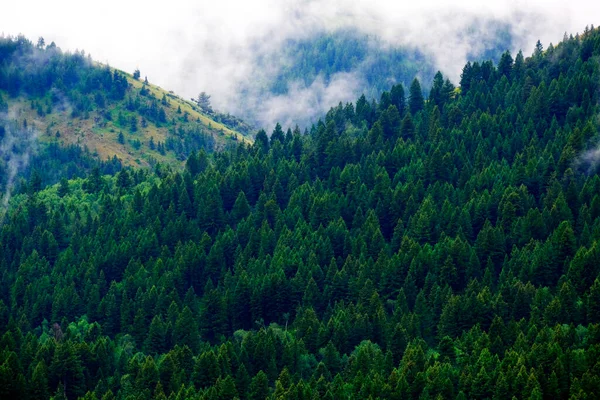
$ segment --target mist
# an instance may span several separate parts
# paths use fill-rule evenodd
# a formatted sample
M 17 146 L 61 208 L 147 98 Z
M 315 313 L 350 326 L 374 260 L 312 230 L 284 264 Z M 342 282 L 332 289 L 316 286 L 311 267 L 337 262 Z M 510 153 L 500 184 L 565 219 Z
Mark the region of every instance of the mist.
M 308 87 L 297 81 L 289 83 L 286 95 L 269 95 L 261 102 L 256 101 L 254 105 L 257 121 L 263 125 L 268 126 L 279 121 L 285 127 L 290 127 L 299 124 L 305 127 L 312 119 L 339 102 L 354 100 L 355 95 L 361 87 L 362 79 L 355 73 L 338 73 L 333 75 L 330 81 L 326 84 L 322 76 L 318 76 Z
M 472 0 L 450 4 L 440 1 L 405 2 L 354 0 L 258 0 L 253 2 L 221 1 L 177 1 L 166 3 L 109 1 L 91 5 L 73 1 L 42 2 L 38 1 L 13 2 L 3 6 L 0 22 L 5 34 L 23 33 L 33 40 L 42 35 L 49 44 L 52 40 L 64 50 L 85 49 L 93 58 L 129 72 L 137 68 L 152 82 L 188 98 L 195 97 L 201 90 L 211 94 L 214 108 L 240 116 L 254 116 L 254 120 L 269 130 L 276 120 L 290 126 L 303 117 L 318 116 L 340 101 L 352 101 L 365 87 L 360 75 L 352 71 L 333 77 L 328 81 L 318 76 L 310 83 L 290 82 L 286 94 L 256 98 L 248 103 L 239 99 L 257 95 L 290 59 L 277 57 L 286 41 L 307 39 L 318 33 L 348 29 L 381 38 L 382 46 L 414 48 L 426 55 L 428 62 L 456 84 L 466 60 L 485 53 L 486 47 L 494 44 L 498 25 L 509 26 L 513 56 L 520 48 L 528 56 L 539 38 L 546 48 L 550 42 L 558 43 L 566 32 L 574 34 L 583 30 L 586 25 L 599 24 L 591 18 L 600 15 L 600 4 L 588 1 L 493 1 L 484 3 Z M 268 65 L 260 61 L 270 57 L 277 61 Z
M 588 174 L 590 174 L 597 170 L 600 165 L 600 147 L 587 151 L 579 157 L 576 161 L 575 165 L 578 167 L 582 167 L 586 170 Z
M 7 215 L 9 204 L 17 180 L 25 172 L 29 165 L 30 161 L 37 152 L 38 148 L 38 131 L 31 127 L 22 127 L 16 116 L 12 110 L 7 113 L 0 113 L 0 185 L 1 191 L 0 196 L 0 227 L 4 222 L 5 216 Z

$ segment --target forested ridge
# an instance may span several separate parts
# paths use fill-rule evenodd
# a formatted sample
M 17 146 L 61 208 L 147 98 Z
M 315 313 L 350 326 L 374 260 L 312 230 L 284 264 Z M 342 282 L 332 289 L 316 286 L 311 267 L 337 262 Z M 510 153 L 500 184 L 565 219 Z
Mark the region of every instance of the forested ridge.
M 234 149 L 209 155 L 202 150 L 189 156 L 184 172 L 160 166 L 152 170 L 125 168 L 110 176 L 95 169 L 85 178 L 67 180 L 42 190 L 33 182 L 13 199 L 0 234 L 0 398 L 110 399 L 468 399 L 593 399 L 600 393 L 600 183 L 597 171 L 600 29 L 588 29 L 544 50 L 540 42 L 531 56 L 503 54 L 497 65 L 490 61 L 468 62 L 457 88 L 438 72 L 426 100 L 416 79 L 408 89 L 396 84 L 376 102 L 364 98 L 334 108 L 307 133 L 276 126 L 270 136 L 260 130 L 253 145 L 241 143 Z
M 377 96 L 383 91 L 389 89 L 390 81 L 399 83 L 410 82 L 416 74 L 426 77 L 428 84 L 435 71 L 426 56 L 414 49 L 386 48 L 381 39 L 377 37 L 371 37 L 352 31 L 340 31 L 327 35 L 323 34 L 316 37 L 304 40 L 287 40 L 282 50 L 283 54 L 278 54 L 266 58 L 266 62 L 273 63 L 280 59 L 286 60 L 291 59 L 290 64 L 284 64 L 267 89 L 277 95 L 288 93 L 290 83 L 300 81 L 305 87 L 309 86 L 321 75 L 326 83 L 330 83 L 332 77 L 340 73 L 357 73 L 365 82 L 366 96 L 370 97 Z
M 249 127 L 241 121 L 229 115 L 224 115 L 210 109 L 210 113 L 200 107 L 152 84 L 137 69 L 132 75 L 93 61 L 84 51 L 64 52 L 53 42 L 47 45 L 42 37 L 35 44 L 22 36 L 13 37 L 1 35 L 0 40 L 0 146 L 3 150 L 0 156 L 0 190 L 7 184 L 12 156 L 26 155 L 35 168 L 19 169 L 21 177 L 28 171 L 36 171 L 45 183 L 56 183 L 63 177 L 71 178 L 90 171 L 96 165 L 111 173 L 119 170 L 120 164 L 153 167 L 157 164 L 181 165 L 192 152 L 202 149 L 208 152 L 234 144 L 239 140 L 246 140 L 236 129 L 247 133 Z M 26 137 L 35 137 L 35 149 L 24 145 Z M 109 168 L 99 165 L 98 160 L 107 161 Z
M 328 34 L 319 34 L 304 40 L 286 40 L 281 53 L 265 56 L 260 65 L 266 70 L 270 64 L 282 63 L 280 69 L 267 88 L 272 94 L 279 95 L 288 93 L 290 83 L 299 81 L 308 88 L 320 75 L 327 84 L 337 73 L 355 73 L 359 79 L 364 81 L 364 92 L 367 97 L 378 97 L 383 91 L 388 90 L 392 83 L 408 85 L 417 74 L 429 89 L 435 71 L 430 55 L 422 53 L 418 48 L 388 46 L 381 37 L 362 34 L 352 30 L 339 30 Z M 494 32 L 493 39 L 483 38 L 485 51 L 480 50 L 480 55 L 474 48 L 471 57 L 484 55 L 497 61 L 503 49 L 510 47 L 513 39 L 508 25 L 486 20 L 486 29 Z M 482 37 L 482 27 L 475 24 L 470 28 L 474 37 Z

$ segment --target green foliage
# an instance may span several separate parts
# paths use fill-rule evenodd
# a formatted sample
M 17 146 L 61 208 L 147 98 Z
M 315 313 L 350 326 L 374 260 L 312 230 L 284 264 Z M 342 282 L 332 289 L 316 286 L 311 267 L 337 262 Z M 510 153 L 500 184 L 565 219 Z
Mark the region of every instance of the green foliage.
M 271 139 L 262 131 L 253 145 L 244 144 L 209 157 L 204 151 L 192 152 L 181 172 L 157 165 L 154 171 L 125 169 L 109 172 L 94 166 L 85 178 L 67 179 L 44 189 L 39 176 L 32 176 L 12 202 L 0 231 L 0 398 L 242 398 L 592 398 L 599 392 L 600 310 L 600 177 L 583 155 L 596 142 L 599 30 L 593 29 L 528 58 L 505 56 L 497 69 L 491 62 L 467 64 L 459 90 L 451 93 L 442 75 L 436 76 L 428 100 L 411 94 L 407 106 L 398 87 L 371 104 L 363 96 L 354 104 L 335 107 L 305 135 L 275 127 Z

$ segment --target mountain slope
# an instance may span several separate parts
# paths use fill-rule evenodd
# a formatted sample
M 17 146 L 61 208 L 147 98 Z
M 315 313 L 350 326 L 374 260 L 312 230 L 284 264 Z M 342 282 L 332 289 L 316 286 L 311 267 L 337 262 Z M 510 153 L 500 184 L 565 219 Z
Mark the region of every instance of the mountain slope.
M 598 171 L 600 60 L 600 29 L 589 30 L 545 50 L 540 45 L 531 57 L 503 55 L 497 65 L 490 61 L 469 62 L 464 68 L 459 90 L 450 90 L 441 74 L 435 77 L 427 100 L 416 86 L 406 100 L 397 87 L 383 94 L 379 103 L 360 98 L 354 103 L 332 108 L 307 136 L 276 127 L 270 137 L 260 131 L 252 145 L 241 143 L 208 159 L 203 151 L 189 156 L 184 171 L 123 170 L 107 177 L 96 173 L 42 190 L 32 187 L 15 199 L 0 232 L 0 396 L 8 398 L 61 398 L 310 399 L 491 399 L 587 399 L 600 393 L 600 179 Z
M 0 94 L 7 105 L 8 119 L 15 119 L 36 129 L 42 142 L 56 141 L 61 144 L 74 144 L 88 148 L 102 159 L 109 159 L 115 156 L 127 165 L 149 165 L 158 162 L 174 164 L 183 159 L 193 151 L 203 148 L 209 150 L 225 147 L 229 143 L 250 139 L 214 119 L 221 115 L 207 115 L 192 103 L 147 82 L 143 82 L 121 71 L 92 62 L 83 52 L 71 54 L 62 52 L 52 44 L 46 47 L 42 42 L 35 46 L 23 37 L 13 38 L 2 38 L 0 44 Z

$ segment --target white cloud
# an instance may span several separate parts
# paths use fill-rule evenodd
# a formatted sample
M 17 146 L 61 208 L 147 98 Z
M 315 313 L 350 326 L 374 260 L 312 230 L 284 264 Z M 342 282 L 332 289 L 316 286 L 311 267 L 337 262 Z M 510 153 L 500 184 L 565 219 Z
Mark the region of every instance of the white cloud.
M 304 124 L 309 122 L 310 117 L 321 114 L 332 106 L 337 104 L 341 101 L 350 100 L 361 87 L 361 78 L 355 73 L 338 73 L 332 76 L 327 85 L 320 75 L 307 88 L 299 82 L 291 82 L 288 86 L 288 92 L 284 95 L 271 96 L 263 102 L 256 101 L 251 103 L 260 120 L 273 126 L 275 122 L 280 122 L 283 127 L 292 127 L 298 123 Z
M 512 23 L 514 36 L 526 54 L 530 54 L 537 39 L 541 39 L 544 45 L 561 40 L 564 32 L 577 33 L 600 16 L 600 2 L 577 0 L 567 2 L 555 0 L 511 1 L 463 1 L 450 3 L 437 0 L 402 1 L 366 0 L 256 0 L 250 1 L 218 0 L 154 2 L 108 0 L 94 3 L 70 0 L 46 1 L 21 0 L 2 5 L 0 24 L 5 34 L 24 34 L 33 40 L 42 35 L 48 43 L 53 40 L 63 49 L 84 49 L 96 59 L 131 72 L 137 67 L 152 81 L 187 97 L 192 97 L 202 90 L 211 93 L 214 105 L 226 111 L 233 110 L 239 83 L 257 77 L 255 57 L 278 47 L 285 39 L 306 37 L 317 31 L 353 27 L 365 32 L 378 35 L 393 45 L 415 45 L 428 52 L 443 71 L 456 81 L 469 53 L 478 46 L 479 41 L 465 33 L 473 22 L 480 18 L 494 18 Z M 326 89 L 322 82 L 316 82 L 310 87 L 319 92 L 339 93 L 339 88 Z M 281 99 L 274 98 L 269 104 L 273 106 L 270 114 L 277 115 Z M 309 98 L 328 99 L 317 93 L 309 95 L 303 89 L 295 88 Z

